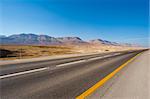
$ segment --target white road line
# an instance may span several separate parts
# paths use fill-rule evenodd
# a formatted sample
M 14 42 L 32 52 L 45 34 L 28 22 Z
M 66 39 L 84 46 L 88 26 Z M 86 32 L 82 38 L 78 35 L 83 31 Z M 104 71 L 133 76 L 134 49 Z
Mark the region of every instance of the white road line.
M 114 53 L 116 54 L 108 55 L 103 56 L 103 58 L 105 58 L 118 55 L 122 53 Z
M 121 53 L 117 53 L 112 55 L 107 55 L 99 57 L 92 58 L 85 60 L 81 60 L 73 62 L 66 63 L 58 65 L 55 66 L 57 67 L 61 67 L 70 65 L 78 63 L 81 63 L 87 61 L 95 60 L 105 58 L 107 57 L 119 55 Z
M 36 69 L 22 72 L 15 73 L 6 75 L 0 76 L 0 79 L 2 79 L 10 77 L 17 76 L 30 73 L 41 71 L 48 69 L 50 68 L 46 67 L 43 67 L 45 68 Z
M 80 61 L 71 62 L 58 65 L 55 66 L 57 67 L 61 67 L 74 64 L 84 62 L 87 60 L 78 60 Z
M 106 55 L 104 56 L 102 57 L 104 58 L 112 56 L 116 56 L 114 55 Z
M 115 55 L 120 55 L 122 53 L 114 53 L 116 54 L 112 54 Z
M 7 75 L 0 76 L 0 79 L 2 79 L 10 77 L 22 75 L 30 73 L 37 72 L 45 70 L 50 69 L 50 67 L 43 67 L 45 68 L 41 68 L 27 71 L 20 72 L 11 74 L 7 74 Z M 121 53 L 117 53 L 112 55 L 107 55 L 99 57 L 92 58 L 85 60 L 87 59 L 83 60 L 82 60 L 71 62 L 58 65 L 55 66 L 57 67 L 61 67 L 69 65 L 72 65 L 77 63 L 81 63 L 86 61 L 99 59 L 108 57 L 113 56 L 120 54 Z
M 96 58 L 87 59 L 89 60 L 93 60 L 102 59 L 104 57 L 94 57 Z

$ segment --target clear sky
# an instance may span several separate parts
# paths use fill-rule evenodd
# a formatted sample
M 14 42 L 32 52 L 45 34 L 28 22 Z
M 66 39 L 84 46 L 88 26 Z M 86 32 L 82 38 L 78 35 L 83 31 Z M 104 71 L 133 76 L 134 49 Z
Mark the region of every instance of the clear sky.
M 51 36 L 57 37 L 62 36 L 78 36 L 85 40 L 93 39 L 98 38 L 104 39 L 112 41 L 121 42 L 133 43 L 140 44 L 146 46 L 148 43 L 148 16 L 149 18 L 148 11 L 149 7 L 148 4 L 148 0 L 0 0 L 0 35 L 7 35 L 24 33 L 47 34 Z

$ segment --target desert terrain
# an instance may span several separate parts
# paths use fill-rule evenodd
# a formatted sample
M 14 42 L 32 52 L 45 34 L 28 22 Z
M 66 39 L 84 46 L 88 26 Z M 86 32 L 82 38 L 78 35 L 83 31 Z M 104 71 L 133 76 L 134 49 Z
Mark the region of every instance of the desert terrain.
M 40 57 L 47 56 L 66 55 L 64 54 L 75 54 L 98 53 L 110 52 L 117 51 L 129 50 L 140 49 L 136 47 L 119 46 L 103 45 L 62 45 L 64 46 L 58 45 L 43 45 L 45 46 L 39 45 L 1 45 L 0 48 L 0 60 L 11 60 L 15 59 L 30 58 Z

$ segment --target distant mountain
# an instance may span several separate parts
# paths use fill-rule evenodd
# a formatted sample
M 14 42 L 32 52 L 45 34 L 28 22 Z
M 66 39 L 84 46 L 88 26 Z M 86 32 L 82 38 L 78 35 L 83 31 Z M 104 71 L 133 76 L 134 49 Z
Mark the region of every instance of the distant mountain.
M 100 39 L 93 39 L 95 40 L 90 40 L 89 43 L 96 44 L 103 44 L 104 41 Z
M 8 36 L 0 35 L 0 44 L 11 44 L 26 45 L 62 45 L 66 44 L 75 45 L 90 44 L 106 45 L 121 46 L 132 46 L 132 44 L 123 44 L 123 45 L 118 43 L 105 40 L 99 39 L 97 39 L 91 40 L 87 42 L 88 41 L 83 41 L 81 38 L 77 37 L 59 37 L 57 38 L 46 35 L 41 35 L 31 34 L 33 33 L 27 34 L 23 33 L 21 34 L 17 34 Z
M 60 38 L 55 38 L 58 40 L 62 42 L 62 43 L 69 44 L 84 44 L 88 42 L 83 41 L 81 38 L 77 37 L 58 37 Z
M 0 38 L 5 38 L 7 36 L 3 35 L 0 35 Z
M 53 45 L 68 44 L 78 44 L 87 43 L 80 38 L 78 37 L 61 37 L 57 38 L 46 35 L 41 35 L 29 34 L 21 33 L 23 34 L 18 34 L 7 36 L 0 36 L 0 43 L 3 44 L 18 44 L 22 45 L 20 44 L 27 45 Z
M 133 46 L 137 47 L 138 45 L 127 43 L 123 43 L 120 45 L 125 46 L 132 47 Z
M 105 40 L 99 39 L 93 39 L 95 40 L 90 40 L 89 43 L 94 44 L 107 45 L 116 45 L 114 46 L 119 45 L 118 43 Z
M 62 43 L 58 40 L 56 38 L 45 35 L 41 35 L 29 34 L 23 34 L 25 33 L 21 34 L 13 35 L 6 37 L 0 37 L 0 43 L 3 44 L 22 44 L 26 45 L 27 43 L 27 45 L 38 44 L 42 44 L 46 45 L 53 44 L 60 44 Z

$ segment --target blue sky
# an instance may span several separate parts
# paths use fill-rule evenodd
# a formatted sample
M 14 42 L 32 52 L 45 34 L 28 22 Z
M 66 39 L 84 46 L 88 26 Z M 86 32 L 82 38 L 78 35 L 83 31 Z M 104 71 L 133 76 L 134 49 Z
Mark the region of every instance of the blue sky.
M 85 40 L 93 39 L 98 38 L 119 42 L 123 42 L 139 44 L 146 46 L 148 43 L 148 0 L 0 0 L 0 7 L 1 5 L 0 14 L 0 35 L 7 35 L 24 33 L 47 34 L 51 36 L 57 37 L 62 36 L 78 36 Z

